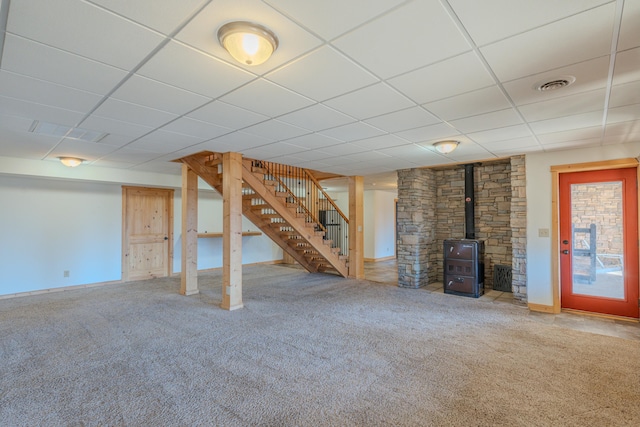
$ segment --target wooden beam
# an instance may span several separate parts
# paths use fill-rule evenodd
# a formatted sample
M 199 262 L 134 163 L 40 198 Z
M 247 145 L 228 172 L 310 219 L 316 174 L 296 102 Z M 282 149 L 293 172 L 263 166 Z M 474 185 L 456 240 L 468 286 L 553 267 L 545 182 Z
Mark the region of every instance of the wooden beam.
M 222 177 L 223 199 L 223 286 L 221 307 L 228 310 L 235 310 L 243 307 L 242 296 L 242 154 L 229 152 L 222 155 L 223 172 Z
M 364 221 L 363 219 L 364 181 L 362 176 L 352 176 L 348 178 L 349 198 L 349 278 L 364 279 Z
M 198 200 L 197 175 L 188 165 L 182 164 L 182 244 L 181 267 L 181 283 L 180 294 L 185 295 L 191 295 L 199 293 L 198 286 L 197 259 L 197 222 Z

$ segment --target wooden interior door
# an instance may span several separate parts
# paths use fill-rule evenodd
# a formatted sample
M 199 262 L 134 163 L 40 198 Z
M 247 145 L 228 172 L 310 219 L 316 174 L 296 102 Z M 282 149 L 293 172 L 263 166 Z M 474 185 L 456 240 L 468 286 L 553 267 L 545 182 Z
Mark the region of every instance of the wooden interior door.
M 125 187 L 123 189 L 123 281 L 146 279 L 156 277 L 164 277 L 171 274 L 172 264 L 172 246 L 173 238 L 172 234 L 173 214 L 173 190 L 141 187 Z
M 559 174 L 560 222 L 559 226 L 560 250 L 561 306 L 570 309 L 635 318 L 639 316 L 638 298 L 639 294 L 638 273 L 638 212 L 636 168 L 624 168 Z

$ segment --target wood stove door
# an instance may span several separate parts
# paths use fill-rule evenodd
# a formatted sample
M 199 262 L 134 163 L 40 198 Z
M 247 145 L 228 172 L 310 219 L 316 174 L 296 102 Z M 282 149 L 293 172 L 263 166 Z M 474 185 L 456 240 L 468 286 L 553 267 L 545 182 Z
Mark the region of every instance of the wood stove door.
M 560 240 L 561 306 L 566 308 L 635 318 L 639 317 L 638 300 L 639 291 L 638 276 L 638 217 L 636 168 L 564 173 L 559 175 Z

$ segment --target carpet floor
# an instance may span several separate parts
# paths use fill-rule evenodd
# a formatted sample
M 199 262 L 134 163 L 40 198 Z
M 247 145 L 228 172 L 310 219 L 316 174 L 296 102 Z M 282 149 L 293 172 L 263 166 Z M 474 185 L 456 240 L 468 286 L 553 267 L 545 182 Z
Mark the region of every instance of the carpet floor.
M 474 299 L 306 272 L 281 266 L 244 267 L 244 309 L 230 312 L 220 309 L 221 272 L 200 274 L 198 296 L 179 296 L 179 278 L 167 278 L 0 300 L 0 426 L 511 426 L 640 426 L 640 342 L 572 330 L 532 320 L 527 309 L 515 305 L 482 303 Z

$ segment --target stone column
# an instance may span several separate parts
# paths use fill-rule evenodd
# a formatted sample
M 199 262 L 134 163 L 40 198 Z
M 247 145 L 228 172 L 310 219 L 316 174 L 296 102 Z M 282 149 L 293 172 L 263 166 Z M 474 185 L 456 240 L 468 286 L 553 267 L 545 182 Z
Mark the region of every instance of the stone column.
M 512 289 L 514 298 L 522 302 L 527 302 L 526 261 L 526 225 L 527 221 L 526 214 L 527 205 L 526 198 L 526 164 L 524 155 L 511 157 L 511 185 L 512 189 L 510 222 L 512 233 Z
M 435 236 L 435 205 L 436 201 L 435 178 L 432 170 L 424 169 L 406 169 L 398 171 L 398 211 L 397 215 L 398 283 L 399 287 L 418 288 L 436 280 L 436 270 L 429 265 L 429 253 L 434 250 Z

